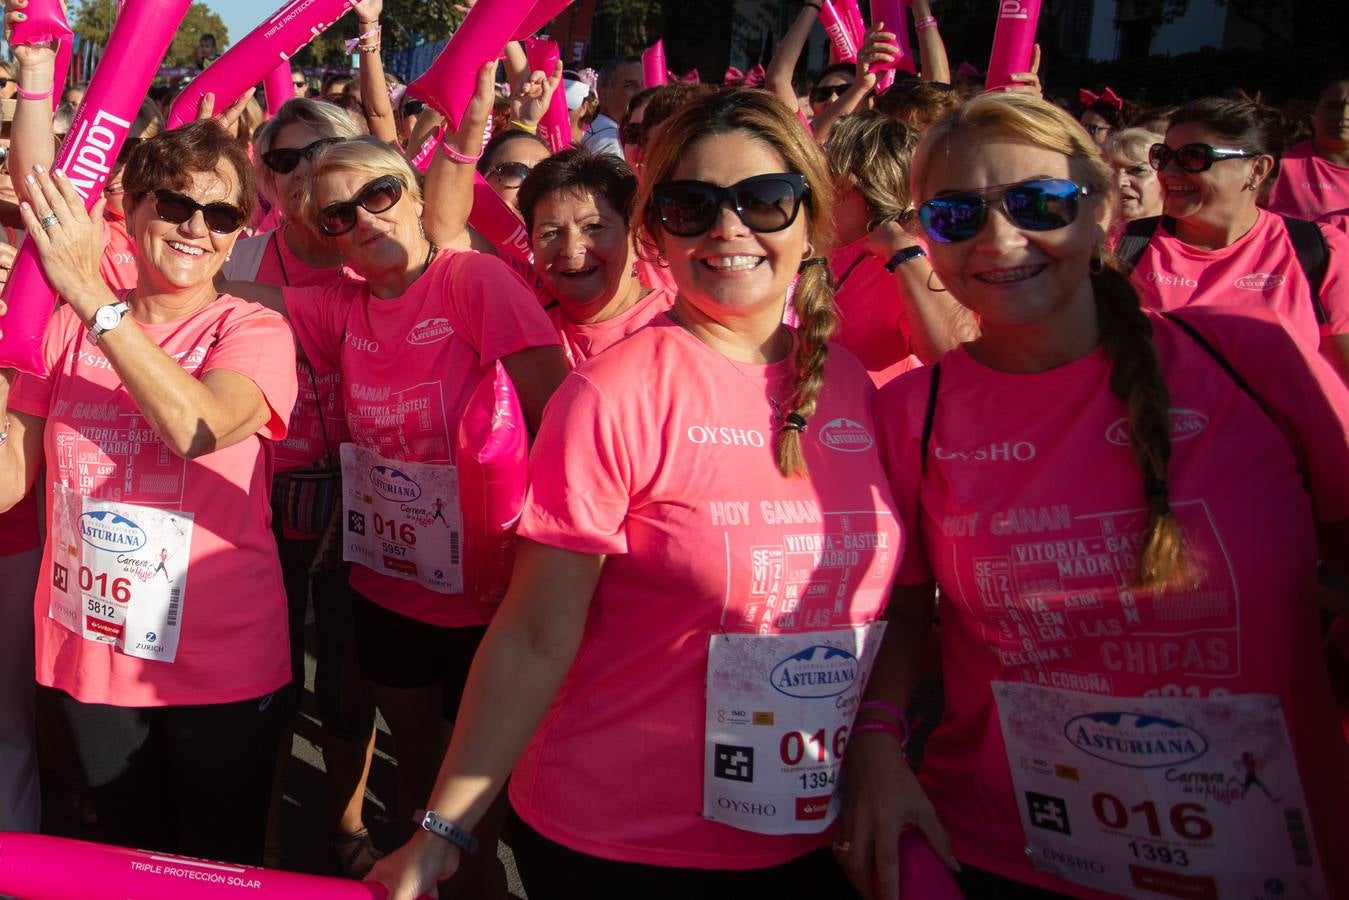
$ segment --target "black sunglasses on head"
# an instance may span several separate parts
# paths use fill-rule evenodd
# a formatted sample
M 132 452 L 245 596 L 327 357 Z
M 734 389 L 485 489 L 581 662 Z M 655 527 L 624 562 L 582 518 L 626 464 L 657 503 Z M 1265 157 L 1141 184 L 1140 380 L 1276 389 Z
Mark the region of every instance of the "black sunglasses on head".
M 975 237 L 986 222 L 990 204 L 999 202 L 1012 224 L 1024 230 L 1043 232 L 1066 227 L 1076 219 L 1079 209 L 1079 197 L 1091 194 L 1090 188 L 1066 179 L 1033 179 L 1005 187 L 1000 197 L 993 196 L 992 191 L 947 193 L 930 199 L 919 206 L 919 220 L 925 232 L 932 240 L 942 243 L 957 243 Z
M 170 189 L 157 189 L 150 192 L 154 197 L 156 213 L 161 220 L 178 225 L 188 222 L 198 211 L 202 212 L 206 227 L 212 232 L 219 234 L 230 234 L 239 230 L 244 224 L 245 212 L 232 204 L 217 201 L 203 204 L 184 194 Z
M 487 176 L 496 178 L 506 188 L 518 188 L 533 169 L 523 162 L 503 162 L 488 169 Z
M 851 83 L 846 83 L 813 88 L 810 93 L 809 97 L 811 104 L 817 104 L 831 102 L 839 97 L 851 87 Z
M 1253 158 L 1262 154 L 1245 150 L 1225 148 L 1215 148 L 1207 144 L 1195 142 L 1174 149 L 1163 143 L 1153 144 L 1149 152 L 1149 163 L 1154 170 L 1161 171 L 1174 159 L 1179 168 L 1188 173 L 1197 173 L 1209 170 L 1215 162 L 1223 160 Z
M 653 198 L 658 218 L 666 232 L 677 237 L 691 237 L 703 234 L 713 226 L 723 205 L 729 204 L 744 225 L 756 233 L 771 233 L 787 229 L 796 220 L 806 189 L 804 177 L 796 172 L 755 176 L 725 187 L 697 180 L 679 180 L 660 183 L 653 188 Z
M 364 185 L 351 200 L 329 204 L 320 211 L 317 225 L 323 234 L 334 237 L 349 233 L 357 225 L 357 207 L 361 208 L 372 214 L 384 213 L 398 203 L 405 187 L 403 180 L 397 176 L 386 174 Z
M 287 174 L 294 170 L 302 160 L 312 160 L 316 153 L 326 145 L 342 142 L 343 138 L 333 138 L 319 139 L 301 148 L 278 148 L 270 150 L 263 154 L 263 162 L 271 169 L 280 174 Z

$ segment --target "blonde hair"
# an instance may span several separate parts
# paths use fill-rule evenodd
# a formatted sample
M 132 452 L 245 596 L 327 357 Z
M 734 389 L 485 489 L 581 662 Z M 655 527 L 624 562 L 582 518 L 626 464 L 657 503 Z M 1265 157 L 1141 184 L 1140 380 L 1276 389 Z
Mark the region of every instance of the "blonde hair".
M 1141 127 L 1129 127 L 1111 133 L 1104 146 L 1104 151 L 1127 160 L 1143 163 L 1147 162 L 1152 145 L 1165 142 L 1163 135 Z
M 1148 521 L 1135 581 L 1140 587 L 1159 589 L 1187 582 L 1196 570 L 1181 528 L 1170 506 L 1167 469 L 1171 456 L 1170 393 L 1162 375 L 1150 318 L 1143 312 L 1137 292 L 1112 258 L 1098 248 L 1103 264 L 1090 275 L 1098 316 L 1102 348 L 1111 364 L 1110 389 L 1127 411 L 1130 447 L 1141 476 Z M 1082 126 L 1062 109 L 1022 93 L 977 96 L 934 124 L 923 137 L 913 163 L 914 196 L 921 199 L 923 179 L 934 155 L 953 141 L 966 140 L 972 132 L 989 133 L 1005 141 L 1029 145 L 1067 156 L 1073 179 L 1100 196 L 1102 202 L 1112 204 L 1114 191 L 1112 173 Z
M 414 171 L 402 154 L 385 142 L 365 134 L 340 143 L 328 145 L 320 149 L 312 161 L 310 175 L 305 184 L 302 205 L 309 227 L 317 233 L 322 233 L 317 226 L 319 208 L 314 186 L 322 176 L 335 171 L 353 172 L 371 180 L 388 175 L 400 177 L 404 185 L 403 198 L 415 204 L 422 203 L 422 192 Z
M 876 110 L 843 117 L 836 123 L 824 147 L 836 188 L 855 186 L 865 202 L 870 215 L 868 231 L 885 222 L 897 220 L 912 208 L 909 180 L 909 168 L 919 137 L 918 131 Z
M 657 130 L 645 151 L 644 172 L 634 204 L 631 227 L 635 248 L 644 259 L 653 260 L 660 256 L 655 237 L 661 227 L 652 195 L 653 186 L 669 179 L 688 150 L 699 139 L 740 131 L 772 148 L 782 159 L 787 172 L 802 174 L 807 185 L 802 207 L 806 220 L 809 246 L 821 252 L 832 244 L 833 187 L 826 162 L 817 144 L 807 135 L 793 111 L 770 93 L 747 88 L 715 93 L 693 100 L 681 108 Z M 818 394 L 823 385 L 828 341 L 838 322 L 827 266 L 813 263 L 802 268 L 793 299 L 799 321 L 795 356 L 796 380 L 788 406 L 787 424 L 776 433 L 775 452 L 779 471 L 786 477 L 806 475 L 807 469 L 800 444 L 802 427 L 798 426 L 814 413 Z
M 276 174 L 262 160 L 263 155 L 272 149 L 281 131 L 290 124 L 301 124 L 323 138 L 353 139 L 361 134 L 346 113 L 332 104 L 300 97 L 295 97 L 285 102 L 272 117 L 266 120 L 255 133 L 253 140 L 255 170 L 260 193 L 272 204 L 277 203 Z

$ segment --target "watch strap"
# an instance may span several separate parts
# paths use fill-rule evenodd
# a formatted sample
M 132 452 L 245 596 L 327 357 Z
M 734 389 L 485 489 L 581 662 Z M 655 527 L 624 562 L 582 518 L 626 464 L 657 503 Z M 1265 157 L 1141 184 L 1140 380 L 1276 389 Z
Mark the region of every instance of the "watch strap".
M 454 845 L 464 852 L 471 854 L 476 853 L 479 848 L 479 841 L 469 832 L 429 810 L 418 810 L 413 820 L 423 829 L 432 833 Z
M 921 245 L 915 245 L 903 248 L 892 255 L 888 261 L 884 264 L 884 268 L 891 273 L 895 272 L 898 267 L 905 264 L 916 258 L 927 256 L 926 252 Z

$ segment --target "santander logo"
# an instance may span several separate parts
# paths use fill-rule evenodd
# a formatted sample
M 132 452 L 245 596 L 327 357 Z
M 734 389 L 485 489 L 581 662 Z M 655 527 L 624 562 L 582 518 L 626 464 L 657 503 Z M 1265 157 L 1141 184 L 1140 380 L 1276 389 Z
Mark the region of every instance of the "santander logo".
M 846 452 L 862 452 L 871 448 L 874 442 L 869 432 L 858 422 L 840 417 L 825 424 L 820 432 L 820 441 L 827 447 L 834 450 Z
M 1234 286 L 1240 289 L 1251 291 L 1262 292 L 1283 285 L 1286 280 L 1283 276 L 1270 273 L 1253 273 L 1237 278 L 1234 282 Z
M 1171 438 L 1173 442 L 1183 441 L 1195 436 L 1205 429 L 1209 421 L 1207 415 L 1194 410 L 1182 408 L 1171 408 L 1169 412 L 1171 417 Z M 1130 440 L 1130 428 L 1127 418 L 1120 418 L 1107 427 L 1105 435 L 1107 441 L 1118 446 L 1128 447 Z

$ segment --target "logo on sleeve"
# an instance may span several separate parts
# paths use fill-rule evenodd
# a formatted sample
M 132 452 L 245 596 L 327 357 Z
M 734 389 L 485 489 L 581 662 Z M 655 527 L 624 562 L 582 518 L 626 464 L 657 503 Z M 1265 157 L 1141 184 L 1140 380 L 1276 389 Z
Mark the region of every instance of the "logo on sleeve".
M 864 452 L 873 446 L 873 438 L 863 425 L 847 418 L 840 417 L 827 422 L 820 431 L 820 442 L 832 450 L 847 452 Z
M 406 338 L 407 342 L 414 345 L 427 345 L 439 342 L 454 334 L 454 330 L 446 317 L 432 317 L 424 320 L 416 324 L 409 332 Z
M 1270 273 L 1253 273 L 1237 278 L 1234 282 L 1234 286 L 1240 289 L 1257 292 L 1264 292 L 1283 285 L 1286 280 L 1284 276 Z
M 1194 410 L 1182 408 L 1171 408 L 1171 438 L 1173 442 L 1186 440 L 1195 436 L 1204 430 L 1209 421 L 1206 415 Z M 1107 441 L 1118 446 L 1130 446 L 1130 426 L 1127 418 L 1121 418 L 1110 424 L 1105 434 Z

